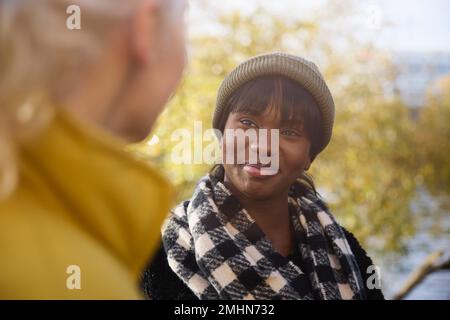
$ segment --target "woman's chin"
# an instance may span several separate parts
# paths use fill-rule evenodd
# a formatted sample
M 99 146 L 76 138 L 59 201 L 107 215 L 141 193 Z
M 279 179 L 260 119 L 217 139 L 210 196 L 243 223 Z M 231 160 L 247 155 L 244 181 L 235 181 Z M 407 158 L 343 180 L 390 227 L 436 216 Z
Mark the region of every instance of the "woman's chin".
M 260 181 L 247 180 L 243 185 L 241 190 L 240 191 L 247 197 L 251 199 L 258 200 L 265 200 L 268 198 L 272 197 L 274 190 L 271 186 L 270 184 L 265 183 L 265 184 Z
M 279 188 L 279 179 L 282 177 L 278 174 L 272 175 L 260 175 L 256 172 L 249 170 L 245 170 L 242 165 L 233 167 L 233 170 L 230 170 L 230 181 L 234 187 L 235 191 L 236 191 L 244 195 L 248 198 L 256 200 L 266 200 L 274 195 Z

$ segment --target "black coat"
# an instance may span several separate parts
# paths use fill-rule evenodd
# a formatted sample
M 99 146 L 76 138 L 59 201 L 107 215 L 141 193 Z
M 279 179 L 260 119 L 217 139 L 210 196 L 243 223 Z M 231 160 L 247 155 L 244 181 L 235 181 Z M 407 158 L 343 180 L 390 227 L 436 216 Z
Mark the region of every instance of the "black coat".
M 161 246 L 150 263 L 147 268 L 143 273 L 142 278 L 141 285 L 147 297 L 156 300 L 199 300 L 194 294 L 172 270 L 168 264 L 164 248 Z M 364 285 L 366 285 L 368 277 L 372 275 L 365 272 L 369 266 L 373 265 L 372 261 L 356 239 L 353 234 L 343 228 L 346 237 L 352 251 L 356 258 L 357 263 L 361 271 Z M 382 291 L 378 289 L 372 289 L 370 290 L 366 288 L 366 295 L 368 300 L 377 300 L 384 299 Z

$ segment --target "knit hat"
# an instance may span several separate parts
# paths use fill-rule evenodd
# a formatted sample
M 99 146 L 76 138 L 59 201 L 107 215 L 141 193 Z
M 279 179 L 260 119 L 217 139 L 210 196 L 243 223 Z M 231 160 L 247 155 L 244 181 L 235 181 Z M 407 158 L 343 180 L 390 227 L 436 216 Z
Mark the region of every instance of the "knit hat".
M 317 149 L 317 153 L 321 152 L 328 144 L 331 138 L 334 119 L 334 112 L 335 108 L 332 96 L 320 72 L 315 64 L 307 60 L 300 57 L 285 53 L 276 52 L 276 53 L 265 54 L 253 57 L 246 61 L 240 64 L 226 76 L 219 89 L 216 103 L 216 107 L 213 118 L 213 128 L 218 129 L 219 121 L 222 116 L 229 99 L 236 90 L 244 84 L 261 76 L 270 75 L 279 75 L 284 76 L 296 82 L 307 90 L 315 100 L 320 110 L 322 126 L 322 138 L 320 144 Z

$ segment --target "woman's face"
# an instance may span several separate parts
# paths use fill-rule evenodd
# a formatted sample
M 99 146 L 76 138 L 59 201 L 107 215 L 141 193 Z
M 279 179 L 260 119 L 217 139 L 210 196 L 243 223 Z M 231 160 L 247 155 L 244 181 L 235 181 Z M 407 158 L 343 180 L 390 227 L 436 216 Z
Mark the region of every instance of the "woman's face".
M 233 142 L 234 155 L 240 152 L 245 154 L 245 164 L 230 164 L 224 161 L 225 177 L 225 183 L 229 185 L 233 193 L 238 192 L 247 197 L 253 199 L 266 199 L 282 194 L 287 194 L 290 187 L 295 180 L 300 177 L 304 170 L 308 168 L 310 164 L 310 141 L 301 123 L 289 124 L 280 124 L 280 115 L 267 111 L 260 115 L 254 115 L 238 112 L 230 114 L 225 125 L 225 130 L 229 129 L 254 130 L 258 133 L 260 129 L 267 129 L 267 143 L 263 143 L 258 139 L 252 143 L 247 138 L 242 146 L 243 150 L 238 149 L 237 143 Z M 278 154 L 279 165 L 277 171 L 270 175 L 261 175 L 261 162 L 258 156 L 258 164 L 249 164 L 249 160 L 250 148 L 257 152 L 265 148 L 263 155 L 267 152 L 268 157 Z M 278 150 L 271 150 L 271 143 L 270 129 L 278 129 Z M 223 152 L 227 152 L 231 145 L 224 134 L 223 141 Z

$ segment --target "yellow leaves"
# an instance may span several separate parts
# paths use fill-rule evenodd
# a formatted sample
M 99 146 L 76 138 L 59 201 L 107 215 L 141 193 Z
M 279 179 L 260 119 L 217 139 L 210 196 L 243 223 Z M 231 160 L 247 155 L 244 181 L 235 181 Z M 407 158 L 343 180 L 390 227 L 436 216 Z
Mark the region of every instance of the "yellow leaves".
M 416 149 L 414 142 L 414 127 L 404 105 L 384 100 L 378 96 L 367 96 L 362 107 L 359 102 L 353 102 L 342 108 L 337 108 L 336 124 L 332 141 L 326 152 L 322 154 L 312 166 L 313 175 L 317 184 L 326 186 L 332 193 L 337 195 L 338 201 L 332 203 L 331 207 L 349 229 L 353 230 L 363 243 L 375 237 L 377 245 L 384 250 L 395 250 L 399 249 L 415 227 L 409 207 L 415 193 L 415 173 L 410 162 L 414 162 Z
M 344 35 L 323 27 L 323 20 L 301 21 L 290 21 L 261 9 L 251 16 L 234 13 L 228 15 L 220 12 L 216 21 L 220 36 L 196 35 L 192 36 L 192 52 L 189 69 L 180 89 L 159 121 L 153 133 L 159 137 L 158 147 L 145 145 L 135 149 L 148 153 L 165 173 L 170 176 L 178 191 L 178 200 L 189 198 L 199 177 L 207 173 L 211 165 L 175 164 L 169 159 L 175 143 L 169 139 L 173 131 L 180 128 L 192 129 L 194 121 L 202 121 L 204 129 L 210 128 L 217 90 L 224 76 L 237 64 L 253 55 L 276 50 L 285 50 L 317 61 L 331 89 L 336 105 L 336 119 L 333 137 L 329 146 L 312 164 L 311 171 L 317 186 L 326 191 L 325 201 L 332 200 L 329 204 L 339 220 L 359 238 L 369 249 L 390 250 L 399 250 L 416 228 L 417 219 L 412 216 L 411 205 L 418 187 L 425 185 L 431 190 L 445 192 L 447 198 L 450 191 L 450 166 L 448 161 L 450 140 L 450 79 L 446 78 L 437 84 L 428 106 L 423 111 L 417 124 L 411 116 L 409 109 L 398 101 L 387 95 L 384 88 L 393 86 L 392 78 L 395 71 L 387 55 L 370 45 L 363 45 L 350 34 Z M 327 24 L 332 25 L 341 18 L 337 12 L 343 8 L 331 6 L 327 12 Z M 341 53 L 334 49 L 331 39 L 343 38 L 350 49 Z
M 419 169 L 425 184 L 430 191 L 437 195 L 445 194 L 448 196 L 450 189 L 450 161 L 449 161 L 450 147 L 450 74 L 438 80 L 430 89 L 427 104 L 420 114 L 418 129 L 417 133 L 418 153 L 420 160 L 424 165 Z

